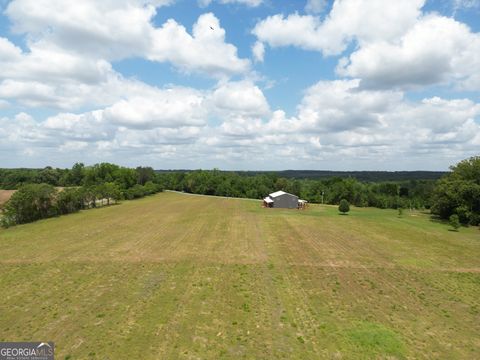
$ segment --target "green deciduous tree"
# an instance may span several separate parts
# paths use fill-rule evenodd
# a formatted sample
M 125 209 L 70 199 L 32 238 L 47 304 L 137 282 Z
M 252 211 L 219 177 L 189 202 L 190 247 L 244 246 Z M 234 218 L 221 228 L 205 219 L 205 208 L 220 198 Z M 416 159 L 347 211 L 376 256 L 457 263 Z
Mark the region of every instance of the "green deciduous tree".
M 480 156 L 476 156 L 462 161 L 455 166 L 451 167 L 452 172 L 440 179 L 435 187 L 432 199 L 432 213 L 444 219 L 449 219 L 452 214 L 457 214 L 461 223 L 476 225 L 480 224 Z
M 5 206 L 4 211 L 4 216 L 3 225 L 10 225 L 26 223 L 56 215 L 56 209 L 53 205 L 56 193 L 55 187 L 47 184 L 29 184 L 23 186 L 17 191 L 12 196 Z
M 85 173 L 85 167 L 83 163 L 75 163 L 72 168 L 68 173 L 67 178 L 66 176 L 67 183 L 64 185 L 74 186 L 78 186 L 82 184 L 84 179 Z
M 152 167 L 137 167 L 136 170 L 137 176 L 137 180 L 138 184 L 143 185 L 145 185 L 148 181 L 152 181 L 155 177 L 155 173 Z
M 104 186 L 105 195 L 107 199 L 107 204 L 110 205 L 110 200 L 117 202 L 122 199 L 122 193 L 119 186 L 115 183 L 105 183 Z
M 84 202 L 83 193 L 80 188 L 65 188 L 56 195 L 55 203 L 59 214 L 67 214 L 75 212 L 83 208 L 84 206 Z

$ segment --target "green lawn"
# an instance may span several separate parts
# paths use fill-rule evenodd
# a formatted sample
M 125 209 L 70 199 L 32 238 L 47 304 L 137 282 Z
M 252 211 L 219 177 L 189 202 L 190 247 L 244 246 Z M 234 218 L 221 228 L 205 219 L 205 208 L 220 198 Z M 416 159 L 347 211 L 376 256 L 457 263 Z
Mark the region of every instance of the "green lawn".
M 427 214 L 405 212 L 401 219 L 394 210 L 363 209 L 353 208 L 348 216 L 339 216 L 336 207 L 311 205 L 307 211 L 262 209 L 259 202 L 162 193 L 158 195 L 109 207 L 41 221 L 0 231 L 0 341 L 55 341 L 57 350 L 56 359 L 326 359 L 416 358 L 472 359 L 480 354 L 480 231 L 476 228 L 463 228 L 458 232 L 449 231 L 449 226 L 431 220 Z

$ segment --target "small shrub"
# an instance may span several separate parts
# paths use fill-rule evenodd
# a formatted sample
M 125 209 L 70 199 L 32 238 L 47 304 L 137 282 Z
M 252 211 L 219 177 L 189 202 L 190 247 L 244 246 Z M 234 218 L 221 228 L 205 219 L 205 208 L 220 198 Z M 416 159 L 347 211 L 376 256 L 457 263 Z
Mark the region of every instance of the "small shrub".
M 4 228 L 9 228 L 11 226 L 15 225 L 15 224 L 14 220 L 10 217 L 2 216 L 4 217 L 0 217 L 0 226 Z
M 476 226 L 474 225 L 480 225 L 480 214 L 472 213 L 470 217 L 470 225 Z
M 449 222 L 452 228 L 457 232 L 460 227 L 460 223 L 459 216 L 456 214 L 450 215 Z
M 340 202 L 338 210 L 343 214 L 345 214 L 350 211 L 350 206 L 349 202 L 345 199 L 342 199 Z

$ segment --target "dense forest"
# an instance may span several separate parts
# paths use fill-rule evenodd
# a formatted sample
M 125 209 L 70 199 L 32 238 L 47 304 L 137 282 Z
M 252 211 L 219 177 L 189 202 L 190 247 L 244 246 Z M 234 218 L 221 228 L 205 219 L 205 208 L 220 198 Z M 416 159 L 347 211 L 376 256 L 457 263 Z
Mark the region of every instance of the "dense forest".
M 39 218 L 48 217 L 96 206 L 98 199 L 117 202 L 123 199 L 133 199 L 167 189 L 199 194 L 260 199 L 272 192 L 280 190 L 296 194 L 301 198 L 314 203 L 338 204 L 342 198 L 355 206 L 364 207 L 422 209 L 431 209 L 432 213 L 446 220 L 453 214 L 458 215 L 462 224 L 480 224 L 480 157 L 473 157 L 457 164 L 439 180 L 430 179 L 411 179 L 395 181 L 361 181 L 351 176 L 345 177 L 335 176 L 321 179 L 282 177 L 281 173 L 267 172 L 254 173 L 221 171 L 217 169 L 211 170 L 155 171 L 150 167 L 139 167 L 133 169 L 105 163 L 88 166 L 78 163 L 70 169 L 57 169 L 49 167 L 42 169 L 0 169 L 0 189 L 19 189 L 5 206 L 3 221 L 12 224 L 32 221 Z M 26 208 L 30 208 L 28 216 L 19 216 L 18 211 Z M 29 203 L 37 204 L 36 210 L 25 205 Z M 416 172 L 421 177 L 429 172 Z M 370 177 L 371 172 L 362 172 Z M 303 172 L 296 172 L 301 176 Z
M 445 172 L 431 171 L 337 171 L 315 170 L 285 170 L 276 172 L 266 171 L 242 171 L 236 172 L 240 175 L 250 176 L 257 175 L 263 175 L 273 173 L 280 177 L 290 179 L 307 179 L 318 180 L 327 179 L 335 177 L 342 178 L 353 178 L 362 182 L 383 182 L 390 181 L 395 182 L 413 180 L 437 180 L 447 173 Z

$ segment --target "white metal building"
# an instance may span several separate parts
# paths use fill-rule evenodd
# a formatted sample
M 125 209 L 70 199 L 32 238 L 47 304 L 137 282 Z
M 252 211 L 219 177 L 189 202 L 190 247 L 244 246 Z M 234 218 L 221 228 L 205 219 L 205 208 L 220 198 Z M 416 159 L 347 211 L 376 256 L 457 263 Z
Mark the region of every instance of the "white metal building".
M 298 196 L 281 191 L 273 192 L 263 199 L 265 207 L 282 208 L 299 208 L 299 200 Z

